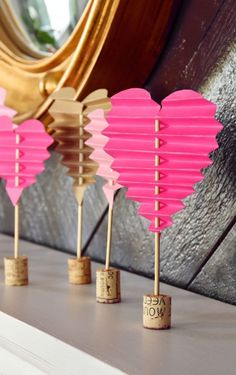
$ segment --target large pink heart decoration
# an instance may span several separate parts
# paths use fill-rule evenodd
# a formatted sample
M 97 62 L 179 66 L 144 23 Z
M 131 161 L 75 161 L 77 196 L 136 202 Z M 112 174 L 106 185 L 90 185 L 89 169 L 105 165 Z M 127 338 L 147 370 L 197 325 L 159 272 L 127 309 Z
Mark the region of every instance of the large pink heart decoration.
M 213 163 L 207 155 L 218 146 L 215 136 L 221 130 L 222 126 L 214 117 L 216 110 L 216 105 L 205 99 L 198 93 L 191 90 L 182 90 L 174 92 L 163 100 L 161 107 L 154 101 L 146 90 L 134 88 L 122 91 L 111 98 L 112 108 L 107 117 L 109 126 L 102 133 L 111 139 L 105 146 L 105 151 L 115 159 L 111 167 L 119 173 L 118 182 L 122 185 L 128 187 L 127 197 L 136 201 L 140 202 L 139 214 L 145 217 L 151 222 L 150 230 L 158 233 L 172 224 L 172 215 L 184 207 L 182 199 L 194 192 L 194 184 L 202 180 L 203 176 L 200 170 Z
M 98 169 L 96 174 L 104 178 L 107 182 L 103 187 L 104 192 L 107 199 L 110 207 L 114 206 L 113 205 L 114 197 L 114 192 L 122 187 L 117 181 L 120 174 L 111 168 L 112 163 L 114 162 L 114 158 L 107 153 L 104 148 L 107 143 L 109 138 L 102 134 L 102 132 L 108 125 L 107 120 L 106 122 L 104 111 L 100 109 L 97 109 L 89 114 L 90 123 L 86 126 L 86 130 L 93 136 L 86 141 L 87 145 L 94 149 L 90 157 L 93 160 L 98 164 Z
M 40 121 L 33 119 L 25 121 L 19 126 L 15 125 L 10 117 L 4 116 L 0 116 L 0 153 L 1 157 L 0 162 L 0 177 L 6 180 L 6 189 L 13 205 L 16 205 L 24 189 L 36 182 L 36 175 L 44 170 L 44 166 L 43 161 L 47 159 L 50 155 L 46 148 L 54 141 L 46 132 L 43 125 Z

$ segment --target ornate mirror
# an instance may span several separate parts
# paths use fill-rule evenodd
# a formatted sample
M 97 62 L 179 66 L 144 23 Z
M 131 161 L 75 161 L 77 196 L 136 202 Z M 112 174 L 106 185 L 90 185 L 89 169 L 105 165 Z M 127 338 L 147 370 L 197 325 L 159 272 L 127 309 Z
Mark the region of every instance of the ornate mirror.
M 172 0 L 165 1 L 157 0 L 58 0 L 2 0 L 0 4 L 0 85 L 8 90 L 7 105 L 17 110 L 16 123 L 30 116 L 42 119 L 46 125 L 51 121 L 47 111 L 50 105 L 49 95 L 57 88 L 70 85 L 76 89 L 77 97 L 82 97 L 97 88 L 106 87 L 110 93 L 132 86 L 143 86 L 161 51 L 180 2 Z

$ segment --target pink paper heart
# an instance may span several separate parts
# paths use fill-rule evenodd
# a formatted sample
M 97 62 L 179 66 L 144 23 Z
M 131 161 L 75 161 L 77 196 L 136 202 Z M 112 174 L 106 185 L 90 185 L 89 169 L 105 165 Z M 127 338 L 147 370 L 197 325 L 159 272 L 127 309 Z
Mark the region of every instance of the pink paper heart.
M 33 119 L 25 121 L 19 126 L 17 126 L 13 123 L 11 118 L 6 116 L 0 116 L 0 177 L 6 180 L 6 189 L 13 205 L 16 205 L 24 189 L 36 182 L 36 175 L 43 171 L 44 167 L 43 161 L 47 159 L 50 155 L 46 148 L 54 141 L 46 132 L 43 125 L 40 121 Z M 19 167 L 19 171 L 17 173 L 17 166 Z M 16 143 L 18 139 L 19 144 Z
M 86 126 L 86 130 L 93 136 L 86 141 L 86 145 L 90 146 L 94 151 L 91 153 L 90 158 L 95 161 L 98 165 L 97 175 L 103 177 L 107 182 L 103 187 L 104 193 L 108 201 L 110 207 L 114 206 L 113 205 L 114 197 L 114 192 L 122 187 L 117 181 L 119 173 L 115 171 L 111 168 L 114 158 L 109 155 L 104 149 L 105 146 L 109 139 L 109 138 L 103 135 L 102 132 L 108 125 L 106 120 L 104 111 L 101 109 L 97 109 L 89 114 L 90 123 Z
M 159 232 L 171 225 L 173 214 L 182 209 L 185 205 L 180 201 L 194 192 L 194 184 L 204 179 L 201 170 L 212 163 L 209 153 L 218 147 L 215 136 L 223 127 L 214 117 L 216 110 L 216 105 L 205 99 L 198 93 L 191 90 L 181 90 L 175 92 L 164 99 L 161 106 L 151 99 L 150 95 L 146 90 L 134 88 L 120 92 L 111 98 L 112 108 L 107 117 L 109 126 L 102 133 L 110 138 L 104 149 L 115 159 L 112 168 L 119 173 L 118 182 L 128 188 L 126 197 L 140 202 L 139 214 L 147 218 L 151 222 L 150 231 Z M 159 120 L 159 130 L 155 130 L 155 121 Z M 155 163 L 157 156 L 160 163 Z

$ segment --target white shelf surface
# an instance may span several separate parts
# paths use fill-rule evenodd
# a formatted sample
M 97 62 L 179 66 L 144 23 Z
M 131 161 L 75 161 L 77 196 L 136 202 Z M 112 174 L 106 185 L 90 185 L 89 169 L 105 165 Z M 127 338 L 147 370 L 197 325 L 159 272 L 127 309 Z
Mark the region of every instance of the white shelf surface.
M 19 360 L 25 361 L 25 365 L 34 366 L 37 372 L 25 371 L 23 375 L 46 374 L 111 374 L 121 373 L 147 375 L 157 374 L 166 375 L 216 375 L 220 374 L 235 375 L 236 331 L 236 307 L 166 285 L 162 285 L 162 293 L 171 295 L 173 300 L 172 329 L 167 331 L 146 330 L 142 326 L 142 295 L 148 293 L 152 293 L 153 282 L 148 279 L 122 271 L 121 277 L 122 287 L 122 303 L 110 305 L 97 304 L 95 300 L 95 270 L 102 265 L 93 264 L 93 281 L 91 285 L 78 286 L 70 285 L 67 281 L 67 254 L 56 252 L 44 247 L 21 241 L 21 253 L 29 257 L 30 284 L 25 287 L 15 287 L 5 286 L 3 280 L 3 261 L 0 267 L 0 310 L 4 313 L 0 313 L 0 374 L 12 375 L 16 372 L 7 372 L 7 367 L 3 368 L 2 362 L 13 366 L 11 355 L 18 356 Z M 11 255 L 13 250 L 13 241 L 11 237 L 0 235 L 1 258 Z M 23 352 L 22 357 L 16 353 L 16 348 Z
M 54 375 L 77 375 L 81 373 L 85 374 L 110 375 L 120 375 L 124 373 L 80 350 L 73 347 L 47 334 L 4 313 L 0 313 L 0 375 L 43 375 L 47 374 Z

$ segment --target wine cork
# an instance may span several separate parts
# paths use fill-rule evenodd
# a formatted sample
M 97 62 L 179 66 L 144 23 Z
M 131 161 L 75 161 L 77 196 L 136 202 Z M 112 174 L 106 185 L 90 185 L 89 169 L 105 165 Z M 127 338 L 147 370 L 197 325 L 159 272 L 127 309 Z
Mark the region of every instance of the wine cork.
M 169 329 L 171 326 L 171 297 L 167 295 L 144 295 L 143 302 L 143 327 L 151 329 Z
M 11 257 L 6 257 L 4 258 L 5 278 L 5 283 L 6 285 L 15 286 L 20 286 L 27 285 L 28 283 L 28 258 L 25 256 L 21 256 L 17 258 Z
M 84 257 L 86 256 L 79 258 L 69 258 L 68 261 L 68 267 L 69 283 L 74 284 L 90 284 L 91 282 L 91 261 L 90 257 Z
M 96 273 L 96 298 L 97 302 L 102 303 L 117 303 L 121 301 L 120 286 L 120 270 L 111 268 L 107 269 L 98 269 Z

